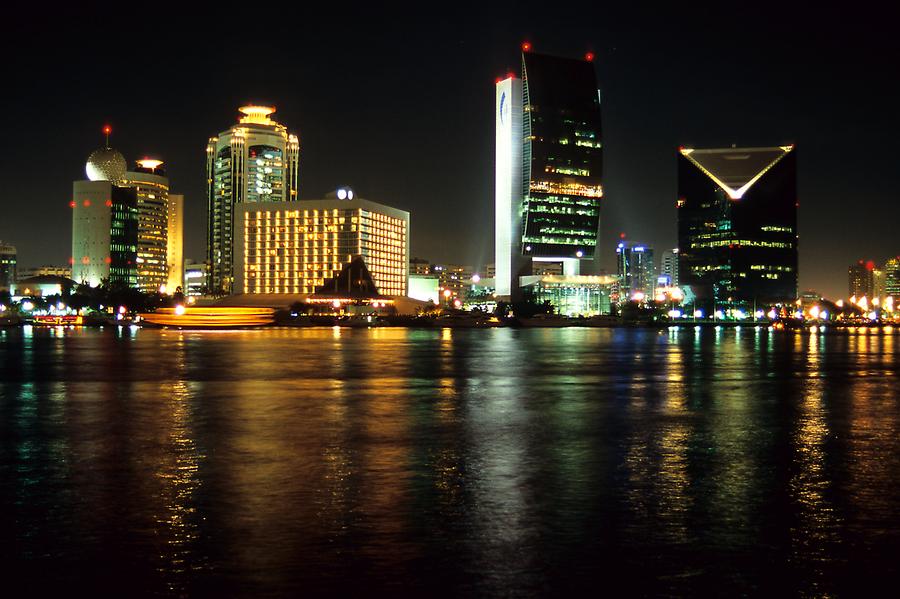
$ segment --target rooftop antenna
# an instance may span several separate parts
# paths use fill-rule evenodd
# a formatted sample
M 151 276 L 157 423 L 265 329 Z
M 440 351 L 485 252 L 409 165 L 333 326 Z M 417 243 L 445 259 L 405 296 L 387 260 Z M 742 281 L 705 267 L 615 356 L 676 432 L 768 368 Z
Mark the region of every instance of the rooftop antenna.
M 110 148 L 109 140 L 112 130 L 111 126 L 107 124 L 103 126 L 102 132 L 104 133 L 105 137 L 105 144 L 106 148 Z

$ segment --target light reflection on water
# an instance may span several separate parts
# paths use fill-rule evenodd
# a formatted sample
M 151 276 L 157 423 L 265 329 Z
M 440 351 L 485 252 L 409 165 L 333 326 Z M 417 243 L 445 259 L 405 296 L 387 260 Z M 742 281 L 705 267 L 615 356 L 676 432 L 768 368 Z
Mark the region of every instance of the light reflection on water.
M 28 589 L 127 588 L 131 594 L 218 594 L 252 596 L 343 591 L 456 594 L 530 594 L 621 587 L 637 594 L 758 593 L 821 595 L 857 592 L 898 574 L 891 552 L 900 540 L 897 342 L 891 334 L 796 334 L 721 327 L 707 330 L 555 329 L 531 330 L 277 329 L 215 333 L 167 331 L 44 329 L 0 330 L 0 558 Z

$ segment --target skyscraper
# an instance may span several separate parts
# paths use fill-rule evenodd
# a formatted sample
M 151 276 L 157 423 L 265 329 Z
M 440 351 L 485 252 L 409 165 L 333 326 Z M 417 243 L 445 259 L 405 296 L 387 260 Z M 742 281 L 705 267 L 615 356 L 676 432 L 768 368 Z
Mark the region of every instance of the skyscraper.
M 576 60 L 534 53 L 526 43 L 523 47 L 521 80 L 511 73 L 496 83 L 496 197 L 496 289 L 499 296 L 511 295 L 518 287 L 518 276 L 526 270 L 530 261 L 561 262 L 566 275 L 579 275 L 581 260 L 593 260 L 596 250 L 602 189 L 602 155 L 600 101 L 592 55 Z
M 642 244 L 637 244 L 621 241 L 616 247 L 617 259 L 617 273 L 619 280 L 620 300 L 632 299 L 637 292 L 652 298 L 656 283 L 656 272 L 652 248 Z
M 15 246 L 0 241 L 0 290 L 11 291 L 17 279 L 17 252 Z
M 680 148 L 678 159 L 678 201 L 679 281 L 688 298 L 693 298 L 698 308 L 742 308 L 794 301 L 797 296 L 798 267 L 797 235 L 796 153 L 793 146 L 754 148 L 694 149 Z
M 167 290 L 170 294 L 176 292 L 177 288 L 184 286 L 183 228 L 184 195 L 179 194 L 169 194 L 168 201 L 167 224 Z
M 678 248 L 674 248 L 665 250 L 664 250 L 661 256 L 661 261 L 660 274 L 668 277 L 669 286 L 675 287 L 679 286 L 678 255 Z
M 215 293 L 232 293 L 234 278 L 233 259 L 235 234 L 234 205 L 244 203 L 289 201 L 297 199 L 298 188 L 299 141 L 297 136 L 288 132 L 287 127 L 269 118 L 275 111 L 274 107 L 248 105 L 238 109 L 242 114 L 238 124 L 210 139 L 207 148 L 208 216 L 207 257 L 210 266 L 208 288 Z
M 137 272 L 137 287 L 145 292 L 158 292 L 168 281 L 168 263 L 167 259 L 168 241 L 168 222 L 169 182 L 162 161 L 146 158 L 136 161 L 133 170 L 125 173 L 125 185 L 134 189 L 136 193 L 138 213 Z
M 873 261 L 860 260 L 855 264 L 851 265 L 848 269 L 848 294 L 857 298 L 867 297 L 870 301 L 874 295 L 874 275 L 875 265 Z
M 885 276 L 885 295 L 894 297 L 900 306 L 900 256 L 886 260 L 884 268 Z
M 73 186 L 73 198 L 69 205 L 73 209 L 72 248 L 72 280 L 98 287 L 105 278 L 111 283 L 135 287 L 137 282 L 138 207 L 136 190 L 126 184 L 126 162 L 121 153 L 107 146 L 91 153 L 86 166 L 89 181 L 74 181 Z

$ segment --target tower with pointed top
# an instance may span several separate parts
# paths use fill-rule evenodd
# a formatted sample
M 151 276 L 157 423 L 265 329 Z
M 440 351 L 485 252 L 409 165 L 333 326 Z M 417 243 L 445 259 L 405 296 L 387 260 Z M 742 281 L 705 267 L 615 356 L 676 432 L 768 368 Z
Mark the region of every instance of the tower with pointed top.
M 707 311 L 754 310 L 769 305 L 793 302 L 798 296 L 798 243 L 797 222 L 796 151 L 792 146 L 712 149 L 679 148 L 678 157 L 678 265 L 680 284 L 699 309 Z

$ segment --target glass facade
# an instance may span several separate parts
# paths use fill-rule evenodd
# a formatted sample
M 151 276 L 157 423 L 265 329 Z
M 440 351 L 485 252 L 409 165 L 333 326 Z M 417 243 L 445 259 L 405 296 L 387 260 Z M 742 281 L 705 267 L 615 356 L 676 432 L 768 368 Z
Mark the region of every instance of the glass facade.
M 797 236 L 796 152 L 793 146 L 762 148 L 680 149 L 678 159 L 678 209 L 679 281 L 687 296 L 705 309 L 750 308 L 757 306 L 794 301 L 797 297 L 798 265 Z
M 597 242 L 600 204 L 602 196 L 602 143 L 599 94 L 593 62 L 525 52 L 523 56 L 523 157 L 522 254 L 533 257 L 593 259 Z
M 894 297 L 900 300 L 900 257 L 895 257 L 887 260 L 884 267 L 885 277 L 885 295 Z
M 616 279 L 606 276 L 562 276 L 548 275 L 546 276 L 525 277 L 526 281 L 532 289 L 534 300 L 540 303 L 547 301 L 552 305 L 556 313 L 567 316 L 582 316 L 586 317 L 611 314 L 611 299 Z
M 408 215 L 381 212 L 371 206 L 322 209 L 302 206 L 308 202 L 293 202 L 282 208 L 269 205 L 243 211 L 242 286 L 236 291 L 244 293 L 282 293 L 301 294 L 312 293 L 328 279 L 334 277 L 357 256 L 362 257 L 381 295 L 405 296 L 407 292 L 408 264 Z
M 129 287 L 135 287 L 138 281 L 137 260 L 139 214 L 137 197 L 135 189 L 111 186 L 109 266 L 109 283 L 114 284 L 123 284 Z
M 138 213 L 137 270 L 137 285 L 143 292 L 156 292 L 168 282 L 168 266 L 167 262 L 168 242 L 168 209 L 169 183 L 160 167 L 151 169 L 138 166 L 134 172 L 126 172 L 125 177 L 126 183 L 136 191 Z
M 874 291 L 874 277 L 875 267 L 874 262 L 870 261 L 859 260 L 857 264 L 851 265 L 848 269 L 848 292 L 849 296 L 855 296 L 858 298 L 866 297 L 871 300 L 875 294 Z
M 620 300 L 624 301 L 632 297 L 636 293 L 652 294 L 656 286 L 656 272 L 653 249 L 644 245 L 620 242 L 616 248 L 617 270 L 619 281 Z
M 298 191 L 299 140 L 297 136 L 288 132 L 286 127 L 270 118 L 275 108 L 262 106 L 244 106 L 239 109 L 242 115 L 238 124 L 216 137 L 210 138 L 207 148 L 208 217 L 207 248 L 208 273 L 207 286 L 213 294 L 233 293 L 235 227 L 234 206 L 238 204 L 296 200 Z

